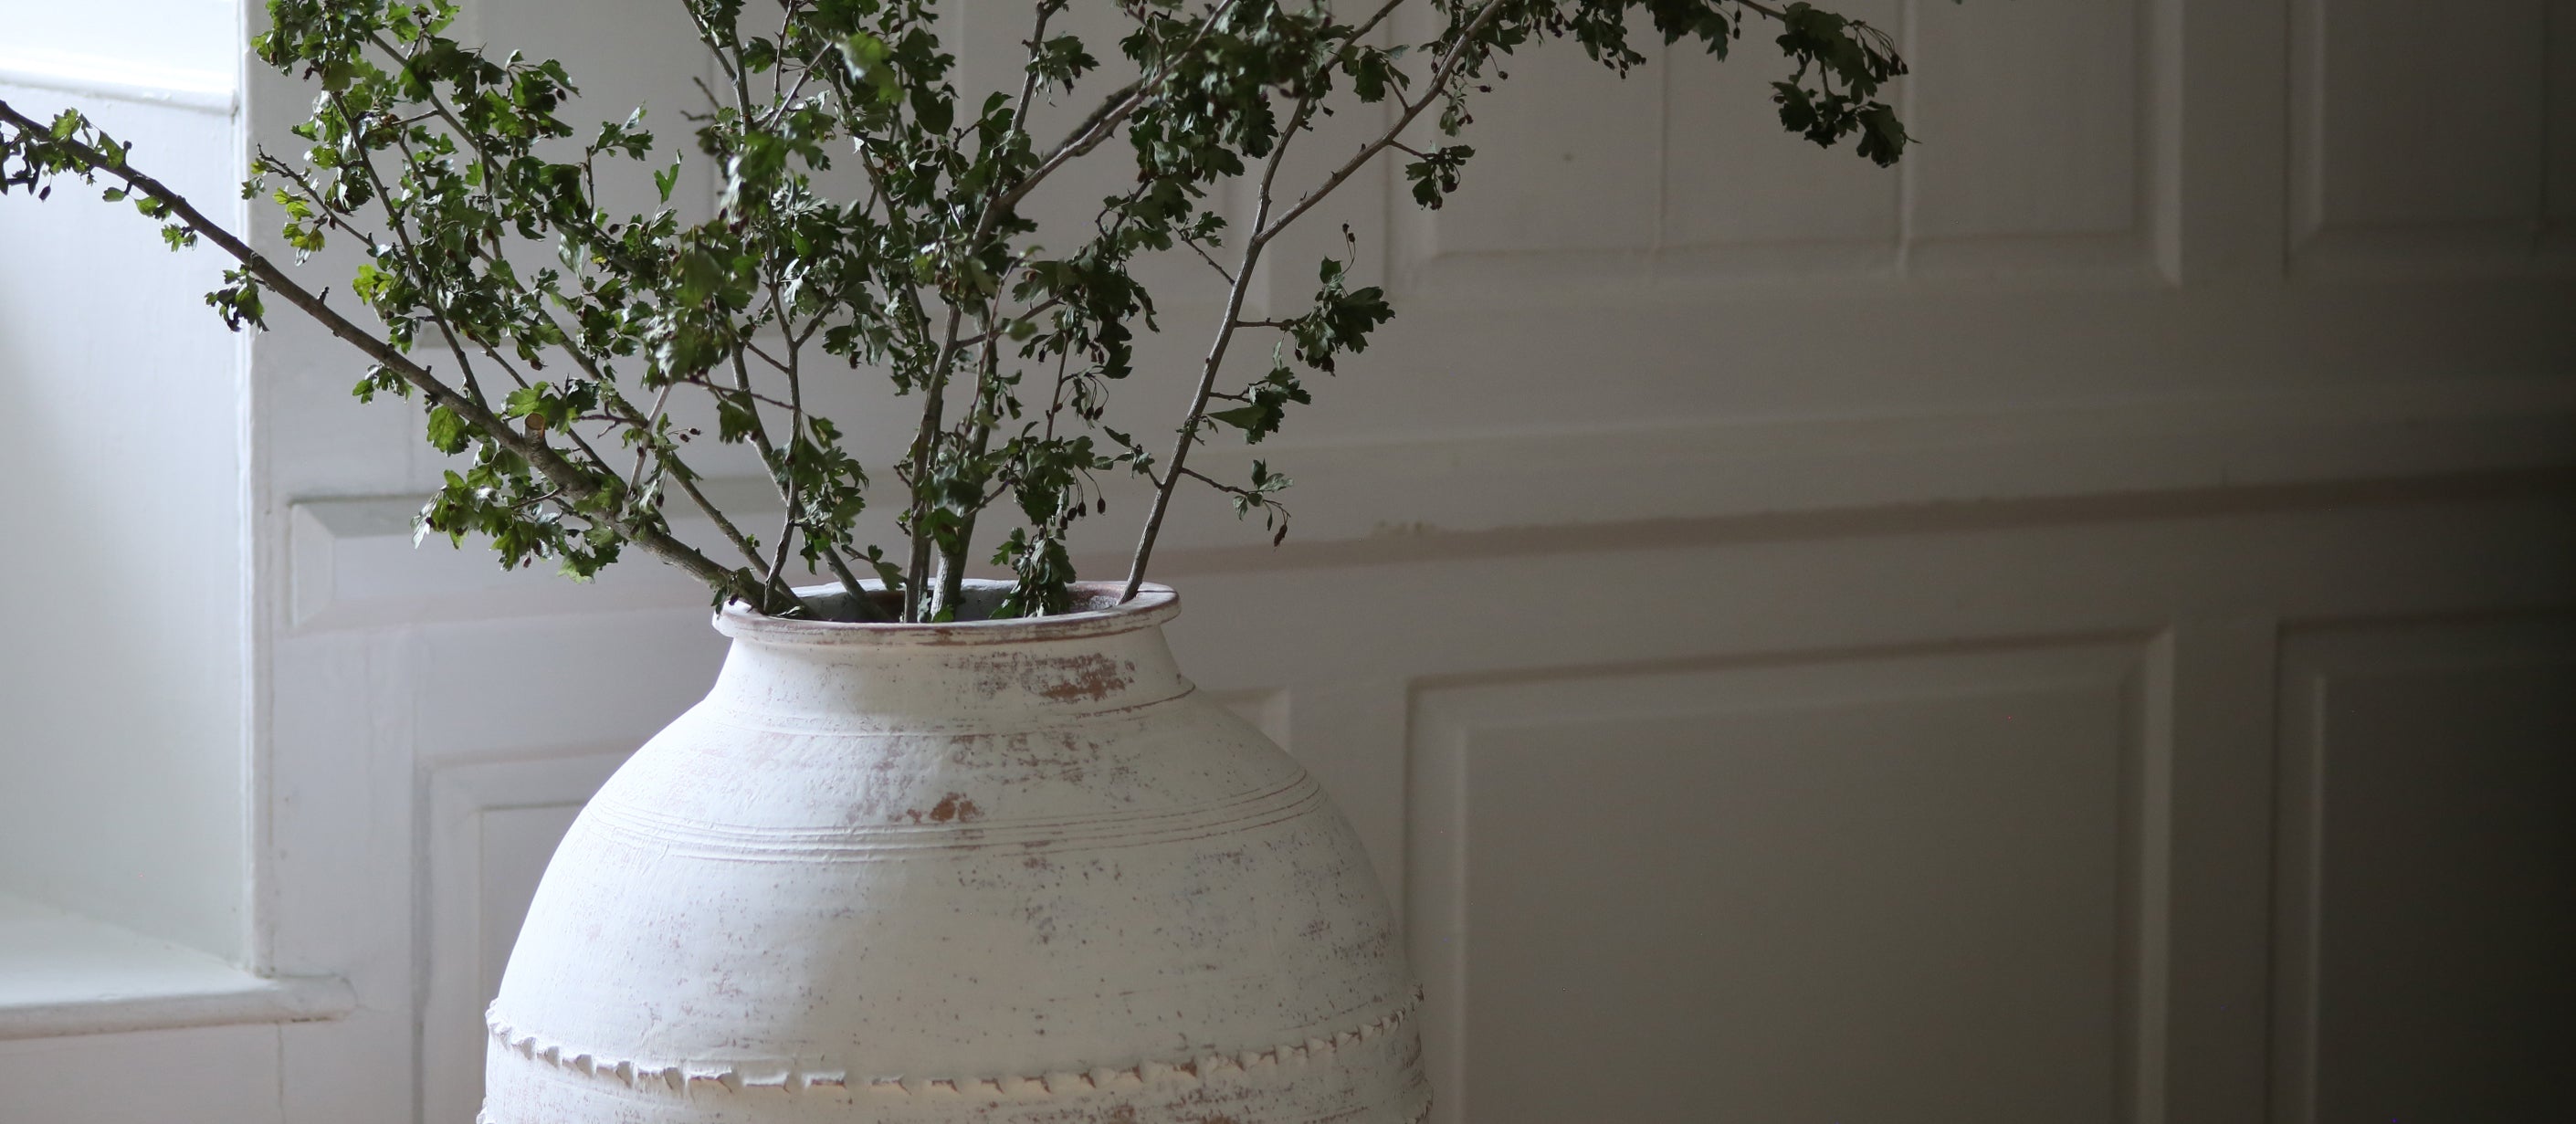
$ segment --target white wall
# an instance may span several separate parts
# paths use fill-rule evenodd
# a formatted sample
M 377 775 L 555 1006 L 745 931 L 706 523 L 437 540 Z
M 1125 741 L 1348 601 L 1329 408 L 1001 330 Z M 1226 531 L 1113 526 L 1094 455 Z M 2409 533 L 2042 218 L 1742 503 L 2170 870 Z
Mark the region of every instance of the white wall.
M 0 17 L 12 31 L 7 42 L 0 44 L 0 67 L 73 74 L 92 81 L 103 75 L 144 86 L 231 89 L 235 83 L 239 55 L 242 6 L 238 0 L 89 0 L 75 5 L 45 0 L 0 0 Z
M 2392 0 L 1863 5 L 1900 25 L 1918 73 L 1904 88 L 1921 149 L 1894 173 L 1808 152 L 1770 128 L 1755 72 L 1686 62 L 1616 84 L 1559 55 L 1524 64 L 1478 125 L 1468 193 L 1429 216 L 1377 185 L 1323 211 L 1274 277 L 1293 294 L 1342 221 L 1359 230 L 1402 315 L 1264 455 L 1300 478 L 1298 537 L 1274 552 L 1209 504 L 1185 512 L 1158 570 L 1186 596 L 1174 640 L 1193 676 L 1258 717 L 1327 780 L 1395 888 L 1434 1000 L 1427 1024 L 1447 1121 L 1795 1119 L 2248 1121 L 2420 1115 L 2476 1089 L 2495 1119 L 2535 1118 L 2545 1067 L 2500 1051 L 2425 1052 L 2483 1027 L 2547 1046 L 2564 999 L 2500 983 L 2566 924 L 2542 840 L 2576 800 L 2559 765 L 2576 681 L 2576 296 L 2564 226 L 2576 213 L 2576 22 L 2565 3 L 2485 3 L 2436 21 Z M 686 583 L 638 569 L 578 590 L 494 574 L 483 558 L 407 549 L 402 496 L 435 471 L 403 409 L 351 405 L 352 358 L 292 330 L 261 339 L 255 355 L 261 674 L 272 709 L 266 939 L 279 971 L 346 974 L 362 1009 L 258 1044 L 280 1083 L 200 1106 L 204 1121 L 463 1121 L 473 1100 L 480 1001 L 552 834 L 622 753 L 698 695 L 722 651 Z M 478 26 L 670 104 L 689 66 L 631 9 L 588 31 L 568 3 L 490 8 Z M 0 1074 L 110 1067 L 129 1040 L 0 1049 Z M 273 137 L 304 99 L 255 78 L 253 127 Z M 1108 570 L 1130 529 L 1109 521 L 1084 558 Z M 1131 399 L 1179 382 L 1178 364 L 1140 374 Z M 238 1050 L 233 1030 L 151 1048 Z M 1019 30 L 968 4 L 978 43 Z M 1203 320 L 1206 302 L 1170 300 L 1167 323 Z M 2491 1070 L 2464 1084 L 2422 1059 Z

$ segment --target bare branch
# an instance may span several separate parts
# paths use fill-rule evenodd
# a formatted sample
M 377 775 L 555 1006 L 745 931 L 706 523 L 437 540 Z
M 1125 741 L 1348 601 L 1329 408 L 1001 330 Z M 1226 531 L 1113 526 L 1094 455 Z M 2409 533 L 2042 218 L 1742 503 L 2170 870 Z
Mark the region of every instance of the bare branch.
M 599 495 L 604 486 L 597 477 L 570 462 L 541 438 L 522 434 L 475 399 L 468 398 L 377 336 L 361 328 L 206 215 L 182 195 L 121 159 L 111 160 L 94 148 L 70 140 L 56 140 L 86 165 L 116 178 L 130 189 L 168 208 L 187 230 L 225 252 L 265 288 L 280 295 L 327 330 L 403 380 L 436 405 L 446 406 L 476 431 L 520 456 L 566 496 L 580 500 Z M 633 542 L 696 576 L 714 588 L 756 603 L 761 593 L 744 574 L 727 570 L 657 526 L 630 522 L 618 528 Z M 0 121 L 42 134 L 47 128 L 0 100 Z

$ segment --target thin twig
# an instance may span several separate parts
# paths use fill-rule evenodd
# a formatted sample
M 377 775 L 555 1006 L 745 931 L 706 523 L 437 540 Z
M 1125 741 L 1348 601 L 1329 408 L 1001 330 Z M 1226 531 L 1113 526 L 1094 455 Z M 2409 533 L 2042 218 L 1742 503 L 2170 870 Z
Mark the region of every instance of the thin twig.
M 352 118 L 342 96 L 335 91 L 326 95 L 352 133 L 358 152 L 357 165 L 386 215 L 395 239 L 410 270 L 423 291 L 432 320 L 456 358 L 465 390 L 479 401 L 485 400 L 467 353 L 436 295 L 438 288 L 437 279 L 429 275 L 410 237 L 404 213 L 373 166 L 372 151 L 366 143 L 364 118 Z
M 1275 220 L 1260 228 L 1255 237 L 1264 241 L 1274 237 L 1339 187 L 1383 150 L 1393 144 L 1426 107 L 1438 100 L 1436 92 L 1444 88 L 1454 77 L 1478 31 L 1498 13 L 1502 0 L 1488 0 L 1463 28 L 1448 53 L 1434 69 L 1422 101 L 1408 104 L 1393 126 L 1377 139 L 1362 146 L 1359 151 Z
M 1040 163 L 1038 167 L 996 200 L 991 209 L 1005 212 L 1067 162 L 1091 151 L 1115 132 L 1118 126 L 1150 100 L 1150 95 L 1168 78 L 1172 68 L 1166 66 L 1113 94 L 1111 99 L 1098 109 Z M 1224 0 L 1206 15 L 1189 41 L 1169 58 L 1185 57 L 1196 50 L 1238 0 Z
M 1120 599 L 1123 603 L 1137 594 L 1177 483 L 1186 472 L 1186 455 L 1196 443 L 1222 362 L 1238 326 L 1253 270 L 1267 244 L 1397 137 L 1418 116 L 1421 106 L 1410 106 L 1380 137 L 1275 221 L 1270 218 L 1275 181 L 1291 141 L 1309 118 L 1314 104 L 1313 96 L 1301 100 L 1264 167 L 1252 226 L 1254 233 L 1247 238 L 1219 327 L 1208 351 L 1190 409 L 1183 421 L 1142 530 Z M 1479 32 L 1500 10 L 1504 0 L 1488 0 L 1460 27 L 1454 44 L 1432 71 L 1430 89 L 1444 89 L 1468 56 Z M 1334 57 L 1339 58 L 1401 1 L 1390 0 L 1374 16 L 1351 34 Z
M 1234 283 L 1235 275 L 1219 263 L 1207 251 L 1196 238 L 1182 237 L 1179 241 L 1186 245 L 1230 286 Z

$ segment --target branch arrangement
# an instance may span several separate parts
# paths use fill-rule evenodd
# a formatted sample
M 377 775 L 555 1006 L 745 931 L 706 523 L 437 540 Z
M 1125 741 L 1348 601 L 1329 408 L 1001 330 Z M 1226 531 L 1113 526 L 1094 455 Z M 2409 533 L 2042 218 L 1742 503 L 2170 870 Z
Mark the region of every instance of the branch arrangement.
M 1861 157 L 1892 164 L 1908 138 L 1879 89 L 1906 69 L 1882 30 L 1798 2 L 1776 7 L 1747 0 L 1417 0 L 1440 30 L 1425 42 L 1392 43 L 1390 19 L 1409 0 L 1379 0 L 1347 20 L 1324 4 L 1264 0 L 1121 0 L 1117 67 L 1058 25 L 1071 0 L 1034 0 L 1017 92 L 961 97 L 926 0 L 682 0 L 719 76 L 691 117 L 694 155 L 722 173 L 713 216 L 687 224 L 672 203 L 683 159 L 659 154 L 640 111 L 585 131 L 564 120 L 578 90 L 559 63 L 496 55 L 451 39 L 452 0 L 272 0 L 257 57 L 316 90 L 300 154 L 255 153 L 244 197 L 274 203 L 298 263 L 334 238 L 356 243 L 368 259 L 346 283 L 370 327 L 133 164 L 131 150 L 75 110 L 41 122 L 0 101 L 0 191 L 46 193 L 68 176 L 157 220 L 173 250 L 209 242 L 234 262 L 207 301 L 235 329 L 262 327 L 273 295 L 367 356 L 357 395 L 416 401 L 430 445 L 462 461 L 419 513 L 420 533 L 487 537 L 506 568 L 545 558 L 579 579 L 639 547 L 764 613 L 818 615 L 790 586 L 791 564 L 846 587 L 835 612 L 911 622 L 955 619 L 982 517 L 1007 498 L 1011 528 L 988 557 L 1016 577 L 997 617 L 1063 612 L 1071 603 L 1070 527 L 1100 512 L 1098 473 L 1133 472 L 1153 486 L 1124 589 L 1138 589 L 1177 488 L 1211 486 L 1284 538 L 1286 477 L 1257 460 L 1246 480 L 1217 479 L 1190 465 L 1191 451 L 1228 429 L 1257 444 L 1311 397 L 1301 377 L 1333 370 L 1393 315 L 1381 289 L 1355 284 L 1343 259 L 1325 258 L 1305 312 L 1248 319 L 1245 304 L 1267 251 L 1296 222 L 1382 157 L 1399 160 L 1418 205 L 1440 207 L 1475 151 L 1457 140 L 1508 55 L 1561 39 L 1622 74 L 1645 59 L 1630 41 L 1632 22 L 1722 57 L 1760 22 L 1792 69 L 1771 88 L 1783 127 L 1828 148 L 1851 137 Z M 1137 263 L 1161 253 L 1201 258 L 1225 291 L 1195 383 L 1165 443 L 1103 425 L 1111 387 L 1132 372 L 1137 329 L 1162 331 Z M 910 444 L 864 464 L 832 420 L 807 405 L 809 383 L 878 373 L 920 408 Z M 748 528 L 710 502 L 688 457 L 702 433 L 681 398 L 712 408 L 715 442 L 748 445 L 766 468 L 784 516 Z M 1021 206 L 1082 159 L 1131 159 L 1134 186 L 1105 199 L 1074 245 L 1042 246 Z M 1368 136 L 1312 183 L 1289 182 L 1286 157 L 1327 115 L 1367 106 Z M 893 479 L 902 539 L 891 549 L 854 538 L 873 470 Z M 1122 76 L 1064 136 L 1033 136 L 1031 108 L 1101 86 Z M 603 205 L 600 178 L 649 173 L 660 206 L 621 215 Z M 1225 358 L 1247 335 L 1273 344 L 1266 374 L 1229 386 Z M 1240 226 L 1206 202 L 1229 181 L 1253 188 Z M 687 543 L 672 533 L 673 511 L 703 516 L 721 542 Z M 865 190 L 833 199 L 815 181 L 835 167 Z

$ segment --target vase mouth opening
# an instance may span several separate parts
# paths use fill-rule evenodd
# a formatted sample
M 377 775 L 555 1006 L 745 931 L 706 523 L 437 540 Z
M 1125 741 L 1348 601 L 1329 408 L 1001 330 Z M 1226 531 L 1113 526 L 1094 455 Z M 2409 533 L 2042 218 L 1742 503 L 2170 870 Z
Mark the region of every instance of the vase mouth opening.
M 739 601 L 728 601 L 714 617 L 717 631 L 739 640 L 788 645 L 978 645 L 1081 638 L 1156 627 L 1178 615 L 1178 595 L 1168 586 L 1144 582 L 1133 598 L 1122 603 L 1123 582 L 1079 582 L 1071 584 L 1072 601 L 1069 611 L 1038 617 L 991 618 L 1015 585 L 1004 580 L 968 579 L 961 584 L 957 620 L 932 623 L 895 623 L 834 618 L 854 616 L 851 592 L 836 584 L 796 588 L 797 595 L 821 615 L 812 618 L 769 616 Z M 882 609 L 899 606 L 898 598 L 876 581 L 865 581 L 861 591 Z

